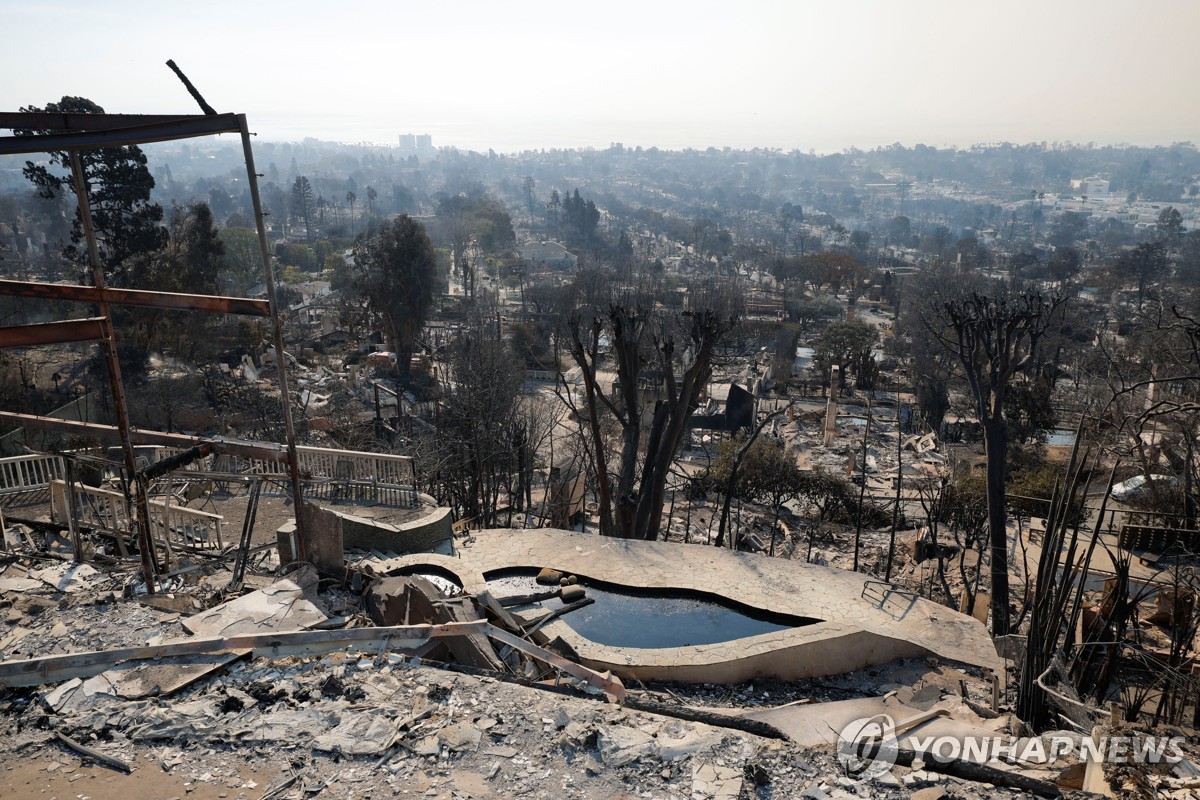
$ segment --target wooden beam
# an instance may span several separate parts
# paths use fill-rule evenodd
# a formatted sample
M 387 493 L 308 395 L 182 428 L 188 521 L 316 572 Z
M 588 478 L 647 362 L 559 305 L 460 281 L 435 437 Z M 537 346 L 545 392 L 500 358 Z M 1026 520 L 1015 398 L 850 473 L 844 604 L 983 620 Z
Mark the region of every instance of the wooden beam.
M 0 280 L 0 296 L 8 296 L 93 303 L 106 302 L 117 305 L 223 313 L 266 317 L 270 317 L 270 306 L 266 300 L 224 296 L 190 294 L 114 288 L 8 280 Z

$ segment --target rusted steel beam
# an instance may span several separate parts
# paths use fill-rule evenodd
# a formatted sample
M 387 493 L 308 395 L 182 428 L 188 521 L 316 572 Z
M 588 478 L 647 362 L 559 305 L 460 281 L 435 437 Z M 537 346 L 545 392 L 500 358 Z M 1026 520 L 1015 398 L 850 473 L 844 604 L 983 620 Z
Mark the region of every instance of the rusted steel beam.
M 292 492 L 293 508 L 297 510 L 295 517 L 300 560 L 306 560 L 308 555 L 304 550 L 306 516 L 298 512 L 303 502 L 301 481 L 287 372 L 287 361 L 278 301 L 257 180 L 257 176 L 247 120 L 244 114 L 237 114 L 237 118 L 247 172 L 247 181 L 251 199 L 269 303 L 273 311 L 271 316 L 272 334 L 276 355 L 277 377 L 280 391 L 285 435 L 287 462 Z
M 212 453 L 212 445 L 206 442 L 197 445 L 175 454 L 161 459 L 139 471 L 137 477 L 149 480 L 154 480 L 174 470 L 183 468 L 194 461 L 205 457 Z
M 104 331 L 101 347 L 107 370 L 124 458 L 127 478 L 133 482 L 136 472 L 136 458 L 129 432 L 132 428 L 128 413 L 114 330 L 112 326 L 110 305 L 102 300 L 97 305 Z M 81 226 L 85 238 L 94 287 L 102 292 L 106 287 L 91 212 L 89 190 L 81 156 L 78 152 L 71 151 L 69 159 Z M 148 500 L 143 482 L 135 482 L 133 499 L 136 512 L 137 537 L 144 581 L 148 595 L 156 592 L 157 559 L 154 541 L 150 529 Z
M 82 131 L 132 127 L 202 118 L 205 115 L 189 114 L 155 115 L 151 114 L 126 114 L 70 112 L 44 112 L 0 112 L 0 129 L 23 129 L 53 131 Z
M 279 444 L 215 438 L 207 438 L 134 428 L 129 429 L 130 440 L 136 445 L 158 445 L 170 447 L 188 448 L 204 443 L 210 445 L 214 453 L 230 455 L 279 463 L 287 463 L 286 449 Z M 0 410 L 0 423 L 29 428 L 59 431 L 72 435 L 109 440 L 120 439 L 120 430 L 115 426 L 97 423 L 88 423 Z
M 82 150 L 133 145 L 192 138 L 224 133 L 239 133 L 238 114 L 222 114 L 178 118 L 172 118 L 162 122 L 123 128 L 114 128 L 34 135 L 0 137 L 0 155 L 8 155 Z
M 0 348 L 101 340 L 106 338 L 103 317 L 53 322 L 0 327 Z
M 89 286 L 8 280 L 0 280 L 0 296 L 7 296 L 95 303 L 106 302 L 119 305 L 168 309 L 190 310 L 266 317 L 270 316 L 269 301 L 225 296 L 204 295 L 112 288 L 99 289 Z

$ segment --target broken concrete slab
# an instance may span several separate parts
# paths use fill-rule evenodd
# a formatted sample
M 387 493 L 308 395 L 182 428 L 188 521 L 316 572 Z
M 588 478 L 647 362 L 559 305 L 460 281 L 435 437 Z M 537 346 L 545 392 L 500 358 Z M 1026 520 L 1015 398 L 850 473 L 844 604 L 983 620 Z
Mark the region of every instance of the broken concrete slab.
M 359 712 L 346 715 L 335 728 L 317 737 L 314 741 L 314 748 L 321 751 L 332 752 L 339 752 L 345 755 L 371 755 L 383 752 L 390 745 L 396 734 L 396 726 L 394 722 L 379 714 Z
M 150 696 L 168 695 L 186 687 L 207 675 L 228 665 L 249 654 L 251 650 L 238 650 L 226 653 L 198 654 L 172 658 L 169 662 L 144 664 L 121 665 L 95 677 L 105 680 L 112 686 L 114 694 L 125 699 L 133 699 Z
M 658 752 L 661 759 L 665 762 L 681 761 L 697 753 L 718 747 L 722 742 L 723 734 L 712 729 L 705 731 L 696 730 L 689 732 L 678 738 L 662 735 L 658 736 Z
M 329 731 L 336 728 L 341 721 L 341 717 L 332 710 L 304 709 L 280 709 L 260 714 L 251 714 L 227 728 L 227 735 L 243 743 L 292 743 L 308 739 L 315 740 Z
M 177 657 L 163 663 L 150 663 L 132 662 L 120 665 L 86 679 L 76 678 L 65 682 L 42 696 L 45 704 L 57 714 L 81 711 L 107 699 L 133 700 L 147 697 L 168 695 L 187 687 L 209 674 L 249 654 L 251 650 L 238 650 L 233 652 L 197 654 Z
M 444 727 L 437 733 L 441 745 L 453 752 L 476 749 L 481 741 L 482 733 L 476 726 L 465 722 L 459 722 Z
M 492 789 L 489 785 L 485 776 L 477 772 L 455 770 L 452 776 L 453 786 L 458 790 L 455 794 L 463 793 L 467 797 L 480 800 L 485 800 L 494 796 Z
M 605 765 L 612 767 L 623 766 L 653 753 L 656 746 L 654 738 L 643 731 L 626 725 L 613 725 L 598 730 L 597 744 L 600 756 Z
M 693 764 L 692 795 L 693 800 L 736 800 L 741 794 L 743 774 L 741 769 L 712 763 L 704 764 Z
M 206 637 L 227 637 L 239 634 L 292 631 L 309 629 L 326 620 L 327 616 L 308 600 L 304 598 L 302 589 L 290 580 L 281 580 L 272 586 L 243 596 L 182 620 L 183 627 L 194 635 Z
M 63 592 L 74 592 L 89 588 L 94 577 L 99 574 L 97 570 L 88 564 L 80 563 L 64 562 L 60 564 L 29 572 L 30 578 L 38 580 L 51 587 Z
M 31 633 L 33 632 L 31 629 L 25 628 L 18 625 L 10 630 L 0 638 L 0 659 L 5 658 L 9 649 Z
M 0 578 L 0 594 L 11 592 L 22 592 L 42 588 L 46 585 L 43 581 L 30 578 L 16 577 L 10 578 Z

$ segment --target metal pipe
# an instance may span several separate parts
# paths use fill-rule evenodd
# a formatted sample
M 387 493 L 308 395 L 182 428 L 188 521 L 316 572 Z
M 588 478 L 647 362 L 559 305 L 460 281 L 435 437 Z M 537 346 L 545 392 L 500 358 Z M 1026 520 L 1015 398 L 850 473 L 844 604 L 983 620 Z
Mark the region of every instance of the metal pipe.
M 242 142 L 249 186 L 265 277 L 265 281 L 271 312 L 271 320 L 285 430 L 288 468 L 292 490 L 299 554 L 301 561 L 307 557 L 304 544 L 305 524 L 302 512 L 303 498 L 291 405 L 291 401 L 286 372 L 286 361 L 280 313 L 265 230 L 265 225 L 247 122 L 244 114 L 237 114 L 237 120 Z
M 140 556 L 148 594 L 154 594 L 156 569 L 149 524 L 149 511 L 144 485 L 135 480 L 136 470 L 136 457 L 129 433 L 130 427 L 109 304 L 102 299 L 98 304 L 104 335 L 102 343 L 110 386 L 114 401 L 128 480 L 134 484 L 136 516 Z M 99 256 L 91 214 L 87 182 L 80 155 L 73 151 L 69 156 L 82 227 L 86 239 L 89 259 L 95 288 L 102 291 L 105 287 L 103 269 Z

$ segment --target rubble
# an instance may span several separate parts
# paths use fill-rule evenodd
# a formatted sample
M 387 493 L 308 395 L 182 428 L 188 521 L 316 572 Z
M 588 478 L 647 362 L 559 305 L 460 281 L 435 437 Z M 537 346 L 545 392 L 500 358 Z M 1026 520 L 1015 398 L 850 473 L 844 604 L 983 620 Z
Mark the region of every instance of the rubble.
M 722 697 L 742 706 L 789 702 L 788 690 L 818 699 L 827 694 L 816 682 L 738 687 L 647 688 L 618 697 L 586 691 L 587 683 L 561 671 L 555 676 L 447 671 L 406 649 L 400 637 L 380 638 L 372 628 L 305 632 L 326 617 L 320 608 L 360 604 L 346 619 L 361 619 L 369 607 L 413 618 L 414 602 L 393 607 L 397 597 L 423 601 L 426 611 L 449 617 L 471 605 L 444 595 L 421 578 L 385 579 L 363 589 L 372 602 L 332 585 L 322 591 L 302 572 L 230 598 L 195 616 L 164 610 L 112 593 L 127 580 L 120 569 L 99 568 L 86 587 L 62 592 L 46 584 L 0 594 L 9 614 L 0 642 L 26 631 L 3 652 L 6 659 L 79 652 L 89 643 L 170 653 L 175 643 L 212 633 L 274 643 L 281 655 L 255 658 L 252 646 L 210 656 L 161 655 L 157 661 L 126 663 L 36 689 L 0 689 L 0 791 L 20 780 L 34 780 L 61 795 L 80 780 L 99 780 L 62 759 L 98 759 L 63 747 L 60 735 L 130 768 L 131 782 L 153 773 L 163 797 L 210 791 L 232 798 L 302 798 L 319 787 L 344 787 L 358 796 L 409 794 L 448 798 L 465 797 L 746 797 L 762 789 L 774 797 L 907 796 L 914 791 L 946 784 L 958 797 L 1017 797 L 1016 793 L 938 776 L 906 783 L 910 769 L 893 785 L 839 785 L 842 774 L 831 746 L 768 738 L 722 724 Z M 958 686 L 952 673 L 906 668 L 892 673 L 911 702 L 923 703 L 933 685 Z M 544 663 L 570 663 L 497 628 L 496 646 L 519 644 Z M 839 679 L 851 694 L 872 689 L 883 679 L 850 674 Z M 297 637 L 332 642 L 315 654 L 287 655 Z M 60 626 L 60 603 L 77 612 L 72 625 Z M 503 608 L 485 596 L 479 601 L 491 617 Z M 500 667 L 511 670 L 511 652 Z
M 248 594 L 209 610 L 184 619 L 180 623 L 188 632 L 198 636 L 216 636 L 227 637 L 244 633 L 299 630 L 315 627 L 327 619 L 327 615 L 305 598 L 301 588 L 289 580 L 280 580 L 271 586 Z

